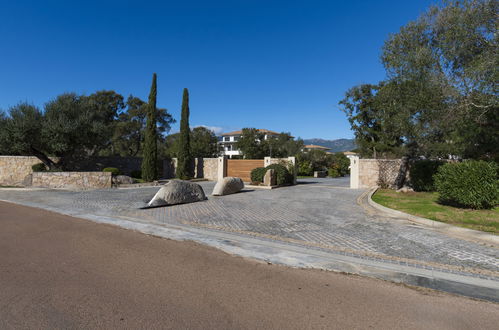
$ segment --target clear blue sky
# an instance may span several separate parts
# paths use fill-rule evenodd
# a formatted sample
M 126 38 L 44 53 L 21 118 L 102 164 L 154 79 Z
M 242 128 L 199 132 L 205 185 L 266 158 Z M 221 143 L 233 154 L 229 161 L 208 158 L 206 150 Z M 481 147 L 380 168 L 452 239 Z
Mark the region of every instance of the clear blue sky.
M 190 89 L 191 126 L 204 125 L 227 131 L 248 127 L 266 128 L 277 131 L 290 131 L 295 137 L 336 139 L 353 137 L 348 123 L 337 104 L 348 88 L 359 83 L 376 82 L 384 78 L 384 71 L 379 59 L 382 44 L 388 35 L 419 15 L 434 1 L 367 0 L 349 1 L 297 1 L 247 0 L 207 1 L 17 1 L 0 0 L 0 109 L 6 109 L 22 100 L 41 106 L 50 99 L 64 92 L 91 93 L 97 90 L 114 90 L 125 96 L 132 94 L 147 100 L 152 73 L 158 73 L 158 106 L 167 108 L 178 121 L 180 114 L 181 93 L 184 86 Z

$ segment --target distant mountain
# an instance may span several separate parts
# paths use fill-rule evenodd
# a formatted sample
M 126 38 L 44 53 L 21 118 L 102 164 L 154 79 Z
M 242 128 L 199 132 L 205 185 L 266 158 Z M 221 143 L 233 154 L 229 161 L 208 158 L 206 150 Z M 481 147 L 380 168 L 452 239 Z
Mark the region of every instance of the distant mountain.
M 330 151 L 333 152 L 341 152 L 348 151 L 352 150 L 356 148 L 355 141 L 354 139 L 347 139 L 327 140 L 318 138 L 315 138 L 311 139 L 304 139 L 303 141 L 305 145 L 310 145 L 310 144 L 322 146 L 327 147 L 331 149 Z

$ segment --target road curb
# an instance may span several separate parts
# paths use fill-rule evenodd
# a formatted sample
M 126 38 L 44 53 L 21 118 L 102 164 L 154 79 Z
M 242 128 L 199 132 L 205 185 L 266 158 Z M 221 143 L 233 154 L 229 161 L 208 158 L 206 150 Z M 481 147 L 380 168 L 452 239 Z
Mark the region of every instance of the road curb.
M 413 222 L 433 229 L 446 234 L 460 238 L 493 246 L 494 247 L 499 248 L 499 236 L 493 235 L 479 231 L 455 226 L 441 222 L 428 219 L 389 208 L 379 204 L 372 200 L 372 195 L 380 188 L 376 187 L 369 191 L 367 195 L 367 200 L 368 204 L 377 210 L 387 214 L 392 217 L 406 219 Z

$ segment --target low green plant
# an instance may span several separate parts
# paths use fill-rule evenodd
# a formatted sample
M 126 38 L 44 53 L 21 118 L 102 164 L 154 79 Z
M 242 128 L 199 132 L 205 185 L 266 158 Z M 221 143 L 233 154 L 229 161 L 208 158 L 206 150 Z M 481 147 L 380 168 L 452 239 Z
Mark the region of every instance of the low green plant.
M 433 176 L 437 173 L 439 167 L 445 163 L 437 160 L 417 160 L 411 164 L 409 172 L 410 174 L 410 180 L 412 187 L 415 191 L 424 191 L 428 192 L 435 191 L 435 188 Z
M 263 182 L 263 179 L 267 169 L 263 167 L 259 167 L 254 169 L 253 169 L 250 174 L 251 180 L 253 182 Z
M 313 173 L 313 168 L 311 162 L 307 160 L 300 160 L 298 164 L 298 175 L 305 176 L 311 176 Z
M 266 170 L 270 169 L 274 169 L 277 179 L 277 184 L 279 185 L 292 184 L 293 182 L 293 176 L 288 170 L 286 167 L 280 164 L 273 164 L 271 165 L 270 165 L 265 168 Z
M 498 172 L 499 168 L 496 162 L 476 161 L 473 160 L 460 163 L 450 163 L 440 166 L 434 177 L 435 187 L 439 194 L 439 202 L 452 205 L 475 209 L 489 209 L 499 204 L 499 183 Z
M 111 172 L 113 176 L 121 175 L 119 174 L 121 173 L 119 169 L 114 167 L 107 167 L 102 170 L 104 172 Z
M 47 171 L 47 168 L 45 164 L 41 163 L 37 163 L 37 164 L 32 165 L 32 168 L 33 172 L 42 172 Z
M 334 178 L 340 177 L 341 176 L 340 172 L 337 167 L 334 166 L 328 169 L 328 176 Z
M 140 170 L 135 170 L 131 171 L 131 177 L 137 179 L 141 179 L 142 177 L 142 171 Z

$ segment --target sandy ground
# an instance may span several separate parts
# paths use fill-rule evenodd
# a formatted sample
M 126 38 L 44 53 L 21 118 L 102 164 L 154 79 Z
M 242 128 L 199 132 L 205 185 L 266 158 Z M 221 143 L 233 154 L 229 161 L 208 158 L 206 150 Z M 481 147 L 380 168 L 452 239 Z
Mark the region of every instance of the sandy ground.
M 361 328 L 396 329 L 496 329 L 499 322 L 499 305 L 455 296 L 424 289 L 416 289 L 368 278 L 314 270 L 295 269 L 243 259 L 191 242 L 172 241 L 36 209 L 0 202 L 0 329 L 36 328 L 40 329 L 71 328 L 254 329 L 342 329 Z

